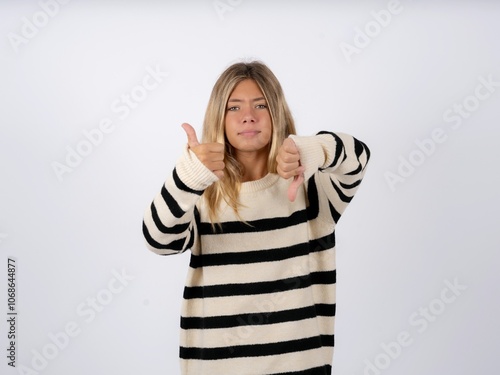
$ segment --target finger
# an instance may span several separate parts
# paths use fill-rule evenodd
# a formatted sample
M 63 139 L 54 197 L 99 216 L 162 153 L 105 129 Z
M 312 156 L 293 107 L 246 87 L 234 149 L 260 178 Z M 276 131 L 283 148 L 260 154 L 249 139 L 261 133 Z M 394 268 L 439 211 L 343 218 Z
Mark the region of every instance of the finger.
M 276 160 L 280 163 L 283 164 L 298 164 L 298 163 L 300 159 L 300 155 L 298 153 L 292 154 L 294 153 L 284 153 L 281 155 L 278 156 L 280 157 Z
M 300 164 L 297 160 L 296 162 L 278 165 L 279 170 L 282 176 L 287 179 L 296 175 L 299 174 L 297 171 L 300 166 Z
M 224 160 L 224 152 L 223 145 L 216 143 L 205 143 L 199 145 L 192 149 L 195 154 L 200 161 L 207 167 L 209 163 L 216 162 L 220 162 Z
M 225 167 L 225 163 L 222 161 L 213 161 L 205 163 L 205 166 L 212 171 L 220 170 L 222 171 Z
M 223 155 L 224 153 L 224 145 L 220 143 L 215 143 L 205 143 L 204 146 L 205 146 L 207 151 L 211 153 L 217 153 Z
M 294 141 L 290 138 L 286 138 L 283 143 L 284 151 L 286 151 L 288 153 L 294 154 L 298 154 L 299 152 L 299 151 Z
M 184 123 L 181 125 L 182 127 L 186 133 L 188 140 L 188 144 L 190 148 L 196 147 L 200 144 L 197 137 L 195 129 L 189 124 L 188 123 Z
M 302 172 L 300 175 L 295 176 L 293 180 L 288 189 L 288 197 L 289 201 L 294 202 L 296 198 L 299 187 L 301 186 L 304 181 L 304 176 Z
M 224 173 L 223 170 L 216 170 L 212 172 L 220 179 L 222 179 L 224 177 Z

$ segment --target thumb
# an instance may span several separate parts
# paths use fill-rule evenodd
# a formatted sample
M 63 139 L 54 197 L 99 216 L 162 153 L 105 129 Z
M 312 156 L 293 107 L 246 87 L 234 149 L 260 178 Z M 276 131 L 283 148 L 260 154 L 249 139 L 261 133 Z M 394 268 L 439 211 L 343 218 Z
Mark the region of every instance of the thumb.
M 184 123 L 181 125 L 184 130 L 186 133 L 188 140 L 188 144 L 190 148 L 197 146 L 200 144 L 197 137 L 195 129 L 189 124 L 188 123 Z
M 303 184 L 304 180 L 304 175 L 302 170 L 299 175 L 295 176 L 293 180 L 288 189 L 288 197 L 289 201 L 294 202 L 296 198 L 299 187 Z

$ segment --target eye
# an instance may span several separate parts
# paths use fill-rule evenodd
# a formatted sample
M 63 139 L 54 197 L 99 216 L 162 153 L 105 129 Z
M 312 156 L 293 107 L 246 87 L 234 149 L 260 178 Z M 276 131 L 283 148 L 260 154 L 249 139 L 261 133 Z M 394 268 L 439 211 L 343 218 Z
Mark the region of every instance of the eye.
M 227 110 L 230 111 L 235 111 L 239 109 L 239 107 L 235 106 L 231 106 L 233 107 L 228 107 Z
M 255 106 L 257 107 L 255 108 L 262 109 L 266 109 L 269 107 L 265 104 L 259 104 Z

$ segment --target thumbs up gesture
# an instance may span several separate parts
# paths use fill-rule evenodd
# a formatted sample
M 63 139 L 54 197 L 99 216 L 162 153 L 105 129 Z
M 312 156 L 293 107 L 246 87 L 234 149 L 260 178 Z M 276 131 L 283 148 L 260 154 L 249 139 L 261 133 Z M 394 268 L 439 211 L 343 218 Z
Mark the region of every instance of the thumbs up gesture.
M 224 175 L 223 171 L 225 166 L 224 161 L 224 145 L 220 143 L 199 143 L 195 130 L 189 123 L 183 123 L 182 127 L 186 133 L 189 147 L 200 161 L 220 179 L 222 179 Z
M 277 160 L 277 171 L 280 176 L 285 179 L 294 178 L 288 189 L 288 199 L 293 202 L 297 196 L 297 192 L 300 186 L 304 181 L 304 167 L 300 163 L 300 156 L 299 151 L 294 141 L 290 138 L 286 138 L 278 151 Z

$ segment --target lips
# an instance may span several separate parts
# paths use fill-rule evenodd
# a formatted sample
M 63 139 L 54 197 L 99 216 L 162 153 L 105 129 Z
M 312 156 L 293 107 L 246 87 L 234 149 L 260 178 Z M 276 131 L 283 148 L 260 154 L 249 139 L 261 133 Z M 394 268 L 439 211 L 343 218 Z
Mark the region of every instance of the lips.
M 238 133 L 238 135 L 245 136 L 254 136 L 260 133 L 260 131 L 254 130 L 245 130 L 243 131 Z

